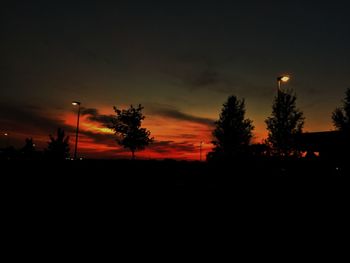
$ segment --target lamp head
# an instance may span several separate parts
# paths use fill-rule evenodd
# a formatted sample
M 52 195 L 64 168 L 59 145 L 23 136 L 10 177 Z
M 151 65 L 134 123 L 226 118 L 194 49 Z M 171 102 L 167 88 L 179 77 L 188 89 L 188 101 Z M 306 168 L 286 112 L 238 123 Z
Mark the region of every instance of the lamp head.
M 288 82 L 290 80 L 290 76 L 286 75 L 282 76 L 281 76 L 276 79 L 279 81 L 284 82 Z

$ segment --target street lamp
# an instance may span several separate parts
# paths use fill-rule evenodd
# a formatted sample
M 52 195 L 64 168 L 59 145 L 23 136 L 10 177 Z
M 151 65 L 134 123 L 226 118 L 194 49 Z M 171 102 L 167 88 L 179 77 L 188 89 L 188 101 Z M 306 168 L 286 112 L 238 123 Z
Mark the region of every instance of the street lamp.
M 282 83 L 286 83 L 290 80 L 290 76 L 286 75 L 282 75 L 284 76 L 279 76 L 277 79 L 277 90 L 279 95 L 279 92 L 281 92 L 281 87 Z
M 5 147 L 9 147 L 9 135 L 6 131 L 4 134 L 3 132 L 3 136 L 7 139 L 5 139 Z
M 76 136 L 75 147 L 74 154 L 74 158 L 75 160 L 77 159 L 77 155 L 78 139 L 79 128 L 80 116 L 80 110 L 81 102 L 75 101 L 73 101 L 72 104 L 74 106 L 78 106 L 78 114 L 77 119 Z

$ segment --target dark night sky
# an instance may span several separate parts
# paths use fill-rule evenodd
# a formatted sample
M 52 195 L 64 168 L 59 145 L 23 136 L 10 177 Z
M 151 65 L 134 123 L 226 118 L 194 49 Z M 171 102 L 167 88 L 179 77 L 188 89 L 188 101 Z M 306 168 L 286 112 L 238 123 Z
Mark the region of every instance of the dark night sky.
M 84 107 L 98 109 L 100 115 L 113 113 L 112 105 L 122 106 L 142 103 L 148 116 L 149 127 L 158 140 L 155 151 L 161 153 L 172 150 L 196 151 L 195 143 L 203 139 L 210 141 L 210 121 L 217 118 L 222 104 L 229 95 L 233 94 L 246 99 L 247 116 L 254 121 L 258 142 L 266 135 L 264 121 L 271 111 L 271 105 L 276 87 L 275 78 L 284 72 L 292 75 L 292 81 L 286 85 L 295 90 L 298 96 L 298 107 L 305 112 L 307 131 L 332 129 L 331 113 L 340 103 L 345 91 L 349 87 L 350 63 L 350 3 L 346 1 L 260 1 L 60 1 L 12 1 L 1 8 L 0 74 L 1 84 L 0 129 L 15 134 L 18 138 L 32 132 L 34 136 L 46 136 L 59 124 L 73 131 L 74 115 L 70 102 L 75 99 L 83 101 Z M 91 130 L 87 120 L 85 129 L 86 143 L 110 145 L 108 141 L 96 139 L 97 130 Z M 180 157 L 188 158 L 184 152 Z

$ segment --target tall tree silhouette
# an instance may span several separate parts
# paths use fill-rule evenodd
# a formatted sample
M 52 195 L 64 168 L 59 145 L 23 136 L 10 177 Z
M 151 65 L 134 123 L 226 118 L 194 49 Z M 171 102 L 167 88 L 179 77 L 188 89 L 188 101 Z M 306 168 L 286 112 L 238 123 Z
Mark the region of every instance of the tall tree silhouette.
M 350 89 L 349 87 L 346 91 L 346 95 L 344 100 L 343 101 L 343 105 L 341 108 L 337 108 L 333 113 L 332 117 L 334 126 L 335 126 L 337 130 L 345 132 L 348 134 L 350 133 Z
M 272 149 L 272 154 L 276 156 L 283 157 L 287 157 L 298 154 L 295 145 L 295 138 L 299 133 L 301 135 L 304 124 L 304 119 L 303 114 L 296 106 L 296 95 L 290 90 L 284 92 L 280 91 L 278 93 L 274 100 L 272 114 L 265 122 L 266 123 L 268 132 L 269 132 L 267 141 L 270 145 Z
M 118 136 L 117 140 L 118 144 L 131 151 L 132 155 L 132 159 L 135 159 L 135 151 L 142 150 L 151 143 L 153 142 L 153 138 L 150 137 L 151 135 L 150 131 L 145 128 L 141 128 L 142 122 L 145 118 L 142 112 L 144 108 L 140 105 L 136 108 L 131 105 L 128 109 L 124 110 L 120 110 L 115 107 L 114 108 L 116 115 L 112 120 L 112 128 L 117 136 Z
M 219 120 L 215 123 L 216 127 L 212 134 L 214 138 L 213 143 L 215 147 L 212 153 L 210 153 L 208 157 L 229 159 L 235 157 L 242 157 L 249 152 L 249 147 L 252 137 L 252 132 L 254 128 L 251 120 L 245 118 L 245 103 L 244 99 L 240 100 L 235 96 L 230 96 L 225 104 L 223 104 L 222 112 L 221 112 Z
M 56 138 L 51 135 L 49 135 L 50 139 L 50 142 L 48 142 L 48 147 L 47 152 L 48 156 L 50 159 L 61 160 L 65 160 L 69 155 L 70 150 L 69 145 L 69 136 L 65 136 L 65 133 L 63 129 L 58 128 L 57 131 L 57 136 Z

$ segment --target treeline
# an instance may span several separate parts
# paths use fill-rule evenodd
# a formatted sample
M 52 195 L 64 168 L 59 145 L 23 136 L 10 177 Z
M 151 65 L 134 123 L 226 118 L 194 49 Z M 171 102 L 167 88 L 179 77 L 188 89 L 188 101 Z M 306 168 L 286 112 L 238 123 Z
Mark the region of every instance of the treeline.
M 259 144 L 253 144 L 254 133 L 253 135 L 254 128 L 253 121 L 246 117 L 245 100 L 237 98 L 236 96 L 230 96 L 224 104 L 218 121 L 215 122 L 215 128 L 213 132 L 213 149 L 207 156 L 207 160 L 212 161 L 230 161 L 236 159 L 247 160 L 253 158 L 295 159 L 302 157 L 302 152 L 298 144 L 297 139 L 303 132 L 305 119 L 302 111 L 298 109 L 296 104 L 297 98 L 295 94 L 292 90 L 283 91 L 279 89 L 272 106 L 272 113 L 265 121 L 268 133 L 267 139 L 263 142 Z M 136 108 L 131 105 L 128 109 L 121 110 L 114 107 L 115 115 L 110 121 L 110 123 L 107 127 L 114 131 L 116 136 L 116 140 L 118 144 L 131 152 L 132 159 L 135 159 L 135 153 L 153 143 L 154 139 L 148 129 L 142 127 L 142 123 L 145 118 L 142 112 L 143 108 L 140 104 Z M 25 144 L 22 148 L 17 150 L 13 147 L 8 147 L 0 151 L 0 159 L 26 159 L 31 160 L 35 159 L 62 160 L 70 159 L 70 155 L 69 138 L 62 129 L 58 129 L 56 136 L 49 135 L 49 140 L 47 148 L 43 151 L 37 151 L 32 138 L 25 139 Z M 345 98 L 341 107 L 335 109 L 333 113 L 332 118 L 335 129 L 345 135 L 341 138 L 345 138 L 343 145 L 342 154 L 349 156 L 350 142 L 350 88 L 347 89 Z
M 213 141 L 214 147 L 213 151 L 208 154 L 208 160 L 213 161 L 224 160 L 229 161 L 235 159 L 245 159 L 260 157 L 271 157 L 277 159 L 296 159 L 302 157 L 302 151 L 298 144 L 298 139 L 302 136 L 305 119 L 302 111 L 298 109 L 296 104 L 297 98 L 292 90 L 283 91 L 278 89 L 278 93 L 274 100 L 271 115 L 265 121 L 268 133 L 268 138 L 261 144 L 252 144 L 254 126 L 253 121 L 245 117 L 246 112 L 244 99 L 239 99 L 235 96 L 230 96 L 227 101 L 223 106 L 219 119 L 216 123 L 216 127 L 213 133 Z M 349 158 L 350 140 L 350 88 L 347 89 L 345 98 L 342 106 L 333 112 L 332 119 L 335 128 L 342 135 L 338 138 L 344 140 L 342 149 L 336 149 L 342 154 Z M 316 156 L 306 156 L 310 158 Z
M 29 138 L 25 139 L 25 142 L 23 147 L 19 149 L 16 149 L 12 146 L 7 147 L 2 150 L 0 154 L 0 159 L 15 160 L 63 160 L 70 159 L 69 136 L 66 136 L 64 130 L 58 128 L 55 136 L 49 134 L 49 139 L 47 148 L 43 151 L 39 151 L 36 149 L 36 145 L 33 139 Z

